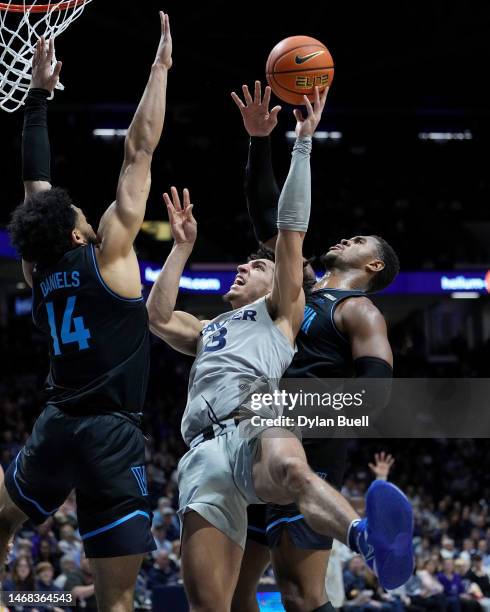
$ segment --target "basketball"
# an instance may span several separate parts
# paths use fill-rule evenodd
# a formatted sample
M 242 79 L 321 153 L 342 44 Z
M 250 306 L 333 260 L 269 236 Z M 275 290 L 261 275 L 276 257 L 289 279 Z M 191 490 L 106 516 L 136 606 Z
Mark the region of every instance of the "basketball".
M 312 37 L 304 36 L 293 36 L 282 40 L 271 51 L 266 64 L 266 74 L 267 80 L 276 96 L 285 102 L 294 105 L 300 105 L 304 103 L 303 96 L 307 95 L 309 99 L 313 100 L 314 87 L 318 85 L 320 92 L 326 87 L 331 85 L 334 73 L 334 66 L 332 56 L 325 45 Z

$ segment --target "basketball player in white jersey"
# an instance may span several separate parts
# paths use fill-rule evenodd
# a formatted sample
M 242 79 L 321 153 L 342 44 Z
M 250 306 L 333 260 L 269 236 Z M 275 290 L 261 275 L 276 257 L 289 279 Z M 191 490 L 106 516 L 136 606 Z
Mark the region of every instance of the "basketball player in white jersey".
M 198 233 L 187 189 L 182 208 L 176 189 L 172 189 L 172 200 L 165 194 L 175 244 L 151 292 L 148 303 L 151 330 L 177 350 L 196 357 L 190 376 L 187 404 L 182 421 L 182 434 L 190 449 L 181 460 L 178 467 L 179 513 L 182 524 L 182 566 L 185 587 L 192 611 L 229 612 L 238 577 L 247 530 L 246 507 L 252 503 L 296 503 L 308 524 L 318 532 L 335 537 L 363 555 L 370 568 L 380 568 L 380 582 L 389 588 L 405 582 L 412 573 L 412 517 L 410 505 L 403 494 L 393 486 L 388 489 L 373 488 L 367 498 L 368 518 L 361 521 L 355 511 L 343 497 L 309 468 L 301 443 L 294 433 L 285 429 L 269 428 L 252 437 L 245 437 L 237 418 L 244 387 L 252 387 L 259 380 L 279 380 L 295 353 L 295 338 L 301 326 L 304 308 L 302 244 L 309 220 L 311 193 L 309 160 L 312 136 L 320 120 L 326 97 L 316 90 L 314 106 L 305 98 L 308 114 L 305 120 L 299 110 L 295 110 L 297 139 L 293 149 L 291 168 L 279 200 L 275 266 L 270 260 L 258 259 L 239 266 L 237 277 L 226 297 L 234 309 L 207 322 L 200 321 L 192 315 L 174 310 L 181 276 Z M 386 522 L 386 509 L 392 517 Z

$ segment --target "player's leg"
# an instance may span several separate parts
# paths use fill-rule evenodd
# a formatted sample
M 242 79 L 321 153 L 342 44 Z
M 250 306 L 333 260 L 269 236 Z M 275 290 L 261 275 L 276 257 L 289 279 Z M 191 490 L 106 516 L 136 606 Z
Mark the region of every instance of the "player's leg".
M 270 563 L 270 555 L 268 547 L 260 544 L 252 540 L 247 540 L 243 558 L 242 560 L 238 582 L 234 592 L 231 610 L 233 612 L 259 612 L 259 606 L 257 600 L 257 590 L 260 580 Z
M 143 556 L 156 548 L 151 531 L 151 512 L 148 500 L 145 466 L 145 440 L 136 418 L 129 415 L 106 414 L 87 416 L 76 419 L 75 435 L 72 443 L 77 452 L 77 478 L 76 487 L 79 528 L 86 555 L 94 573 L 95 593 L 99 610 L 106 612 L 130 612 L 133 608 L 134 587 Z
M 413 550 L 412 546 L 413 516 L 409 501 L 397 487 L 384 481 L 374 481 L 366 494 L 366 518 L 361 521 L 348 501 L 330 485 L 317 476 L 308 466 L 303 448 L 297 438 L 290 432 L 270 429 L 263 433 L 260 440 L 260 454 L 253 467 L 253 478 L 257 495 L 266 501 L 279 504 L 296 503 L 307 524 L 316 532 L 334 537 L 361 554 L 371 569 L 375 570 L 384 589 L 393 589 L 407 581 L 413 570 Z
M 272 564 L 278 585 L 281 592 L 282 602 L 286 612 L 309 612 L 320 609 L 327 604 L 328 598 L 325 588 L 325 578 L 330 550 L 306 550 L 298 548 L 292 541 L 287 529 L 283 529 L 279 545 L 271 549 Z
M 309 526 L 319 533 L 326 534 L 347 544 L 347 534 L 351 523 L 359 517 L 347 500 L 330 485 L 314 473 L 308 465 L 304 449 L 296 436 L 288 430 L 267 429 L 260 438 L 261 450 L 259 459 L 255 463 L 253 469 L 254 484 L 258 496 L 268 502 L 284 505 L 291 503 L 296 503 Z
M 41 524 L 63 503 L 73 486 L 73 471 L 70 459 L 70 425 L 58 410 L 51 406 L 47 406 L 35 422 L 33 430 L 24 447 L 7 469 L 3 481 L 0 485 L 0 560 L 4 560 L 7 554 L 10 538 L 28 517 L 34 524 Z
M 228 612 L 231 606 L 233 595 L 238 579 L 243 552 L 242 548 L 221 531 L 212 525 L 195 511 L 189 511 L 184 516 L 181 563 L 185 588 L 191 612 Z
M 266 505 L 266 531 L 269 541 L 275 575 L 280 588 L 284 605 L 287 610 L 299 611 L 324 610 L 333 608 L 328 602 L 333 594 L 325 588 L 326 574 L 333 542 L 332 538 L 315 532 L 307 525 L 297 506 L 293 504 L 287 506 Z M 338 490 L 342 485 L 347 457 L 347 441 L 343 439 L 304 440 L 304 448 L 308 464 L 318 476 L 327 481 Z M 343 605 L 336 597 L 337 607 Z
M 90 559 L 90 563 L 94 577 L 94 581 L 97 604 L 99 612 L 129 612 L 133 610 L 134 600 L 134 588 L 139 570 L 143 559 L 143 554 L 109 558 L 94 558 Z
M 25 513 L 16 506 L 10 497 L 3 481 L 3 473 L 2 471 L 0 486 L 0 567 L 6 561 L 10 542 L 16 531 L 28 518 Z

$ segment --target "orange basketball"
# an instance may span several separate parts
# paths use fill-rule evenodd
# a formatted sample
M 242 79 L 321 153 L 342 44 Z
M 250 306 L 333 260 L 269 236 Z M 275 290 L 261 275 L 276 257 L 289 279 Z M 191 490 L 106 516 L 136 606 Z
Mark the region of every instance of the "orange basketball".
M 303 95 L 307 95 L 309 99 L 313 99 L 314 86 L 318 86 L 320 91 L 331 85 L 334 73 L 334 66 L 332 56 L 324 44 L 313 38 L 306 36 L 292 36 L 281 41 L 273 48 L 268 58 L 266 66 L 266 76 L 269 84 L 274 92 L 281 100 L 294 105 L 304 104 Z

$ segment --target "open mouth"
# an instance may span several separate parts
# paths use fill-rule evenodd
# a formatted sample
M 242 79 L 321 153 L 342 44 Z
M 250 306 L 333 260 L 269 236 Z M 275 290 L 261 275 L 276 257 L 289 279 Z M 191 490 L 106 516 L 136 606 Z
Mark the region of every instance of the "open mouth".
M 232 286 L 236 286 L 240 287 L 244 285 L 245 283 L 245 281 L 242 277 L 238 275 L 235 279 Z
M 338 244 L 331 247 L 330 247 L 329 251 L 334 250 L 342 251 L 345 248 L 342 245 Z

